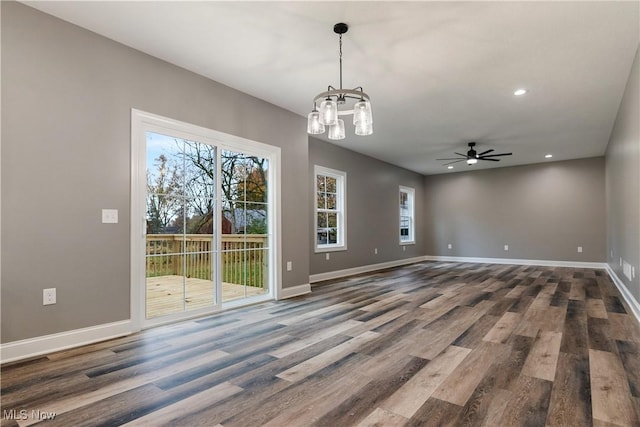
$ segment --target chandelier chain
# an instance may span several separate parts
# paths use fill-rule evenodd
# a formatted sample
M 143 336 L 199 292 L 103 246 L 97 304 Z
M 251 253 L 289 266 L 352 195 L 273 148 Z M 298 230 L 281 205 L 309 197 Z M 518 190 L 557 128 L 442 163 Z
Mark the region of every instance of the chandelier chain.
M 344 88 L 343 87 L 342 74 L 342 34 L 340 34 L 339 37 L 339 54 L 340 74 L 340 89 Z

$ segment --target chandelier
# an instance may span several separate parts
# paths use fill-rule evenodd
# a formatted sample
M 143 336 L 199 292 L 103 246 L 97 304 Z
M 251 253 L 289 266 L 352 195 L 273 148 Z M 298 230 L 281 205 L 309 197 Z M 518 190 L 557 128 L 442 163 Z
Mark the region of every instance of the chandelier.
M 342 84 L 342 35 L 348 31 L 348 25 L 344 23 L 336 23 L 334 27 L 334 32 L 339 35 L 339 43 L 340 85 L 338 90 L 329 84 L 328 90 L 319 94 L 314 98 L 312 111 L 308 116 L 308 123 L 307 132 L 312 135 L 323 134 L 328 126 L 328 139 L 339 140 L 345 138 L 345 129 L 344 120 L 339 117 L 353 115 L 353 123 L 355 127 L 355 134 L 364 136 L 373 134 L 372 115 L 370 99 L 361 86 L 353 89 L 343 89 Z

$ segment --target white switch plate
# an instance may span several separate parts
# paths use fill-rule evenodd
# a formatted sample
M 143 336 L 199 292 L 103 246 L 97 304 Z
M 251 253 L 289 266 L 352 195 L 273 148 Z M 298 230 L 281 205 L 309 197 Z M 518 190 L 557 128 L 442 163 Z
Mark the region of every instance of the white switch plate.
M 578 246 L 577 248 L 577 252 L 580 253 L 584 252 L 583 251 L 583 247 L 582 246 Z
M 402 246 L 403 251 L 407 250 L 406 249 L 406 246 Z
M 452 249 L 452 245 L 450 242 L 448 245 L 448 249 Z
M 378 249 L 376 248 L 374 248 L 374 254 L 378 254 Z
M 330 260 L 330 253 L 326 253 L 326 260 Z
M 508 251 L 509 249 L 509 245 L 504 245 L 504 251 Z
M 102 223 L 118 223 L 118 210 L 116 209 L 102 209 Z
M 631 264 L 625 261 L 623 261 L 623 272 L 625 276 L 626 276 L 628 280 L 632 280 L 633 279 L 632 268 Z
M 287 271 L 292 271 L 292 263 L 291 261 L 287 261 L 286 266 Z
M 56 304 L 56 288 L 49 288 L 47 289 L 43 289 L 43 305 L 47 305 Z

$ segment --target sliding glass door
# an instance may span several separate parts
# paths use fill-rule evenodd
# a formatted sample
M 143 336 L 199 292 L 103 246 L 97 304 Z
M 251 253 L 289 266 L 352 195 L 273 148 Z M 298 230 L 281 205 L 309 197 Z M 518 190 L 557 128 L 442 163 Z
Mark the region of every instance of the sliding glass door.
M 188 133 L 183 125 L 177 129 L 165 126 L 145 125 L 136 131 L 143 140 L 144 150 L 138 150 L 138 156 L 144 152 L 144 159 L 138 159 L 137 165 L 144 166 L 144 192 L 136 191 L 144 200 L 143 244 L 138 245 L 132 226 L 132 251 L 144 250 L 143 270 L 144 274 L 144 292 L 140 292 L 143 317 L 142 324 L 154 324 L 217 310 L 225 304 L 239 305 L 261 299 L 273 297 L 274 270 L 273 237 L 273 197 L 271 185 L 273 157 L 259 145 L 257 150 L 252 150 L 251 144 L 235 144 L 222 138 L 211 138 L 201 132 Z M 132 196 L 132 211 L 143 203 Z

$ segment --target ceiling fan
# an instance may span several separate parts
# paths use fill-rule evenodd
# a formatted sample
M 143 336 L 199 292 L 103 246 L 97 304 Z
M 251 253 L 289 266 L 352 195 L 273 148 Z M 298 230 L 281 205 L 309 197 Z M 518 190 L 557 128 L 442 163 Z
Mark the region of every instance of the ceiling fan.
M 477 144 L 474 142 L 468 142 L 469 150 L 466 155 L 456 152 L 454 153 L 461 157 L 449 158 L 435 159 L 441 161 L 447 161 L 452 160 L 449 162 L 444 164 L 444 166 L 459 162 L 466 160 L 467 164 L 471 165 L 476 164 L 480 160 L 492 161 L 496 162 L 500 160 L 493 157 L 506 156 L 512 155 L 512 153 L 488 154 L 493 152 L 495 149 L 490 149 L 485 151 L 481 153 L 477 153 L 474 147 Z

